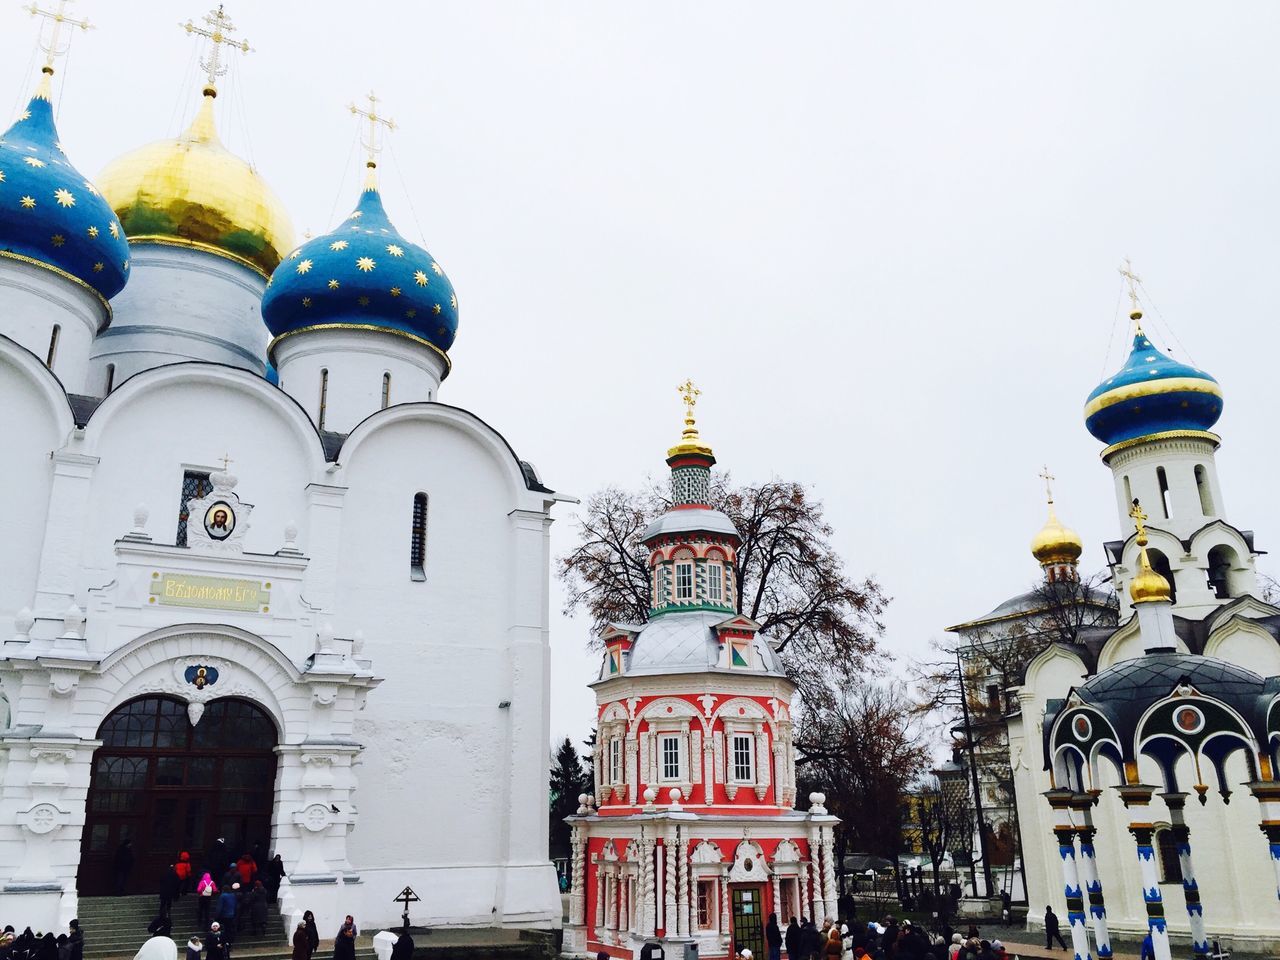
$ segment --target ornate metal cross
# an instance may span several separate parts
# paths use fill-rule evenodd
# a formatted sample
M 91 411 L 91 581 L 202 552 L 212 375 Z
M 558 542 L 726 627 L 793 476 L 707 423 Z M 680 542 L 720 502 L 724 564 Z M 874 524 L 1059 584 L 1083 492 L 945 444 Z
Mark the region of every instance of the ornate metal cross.
M 1131 262 L 1127 256 L 1124 260 L 1124 267 L 1119 268 L 1119 273 L 1126 279 L 1128 286 L 1128 293 L 1131 303 L 1131 314 L 1141 314 L 1136 286 L 1141 283 L 1141 278 L 1132 271 Z
M 1145 541 L 1146 536 L 1144 523 L 1147 518 L 1147 514 L 1143 511 L 1137 498 L 1134 498 L 1129 514 L 1134 521 L 1137 534 L 1140 541 Z
M 1051 483 L 1057 478 L 1050 473 L 1047 465 L 1044 465 L 1039 475 L 1045 482 L 1047 502 L 1051 504 L 1054 502 Z
M 230 35 L 236 30 L 230 18 L 225 13 L 220 3 L 217 9 L 213 10 L 202 19 L 208 27 L 199 27 L 190 19 L 184 24 L 179 24 L 188 34 L 205 38 L 208 53 L 198 61 L 206 72 L 208 89 L 216 89 L 217 78 L 227 73 L 227 67 L 221 58 L 221 51 L 224 46 L 239 50 L 246 55 L 253 51 L 247 40 L 236 41 Z
M 378 113 L 376 105 L 379 99 L 372 91 L 367 96 L 368 110 L 359 107 L 354 103 L 347 105 L 350 112 L 368 123 L 367 141 L 362 134 L 361 141 L 366 150 L 367 164 L 372 167 L 376 165 L 377 158 L 382 148 L 381 140 L 382 132 L 381 127 L 388 131 L 396 130 L 396 124 L 393 120 Z
M 41 17 L 53 26 L 48 44 L 43 41 L 43 23 L 41 33 L 40 48 L 46 53 L 45 72 L 51 73 L 54 60 L 66 53 L 70 45 L 70 38 L 63 44 L 59 43 L 64 25 L 73 29 L 87 30 L 92 27 L 87 19 L 76 19 L 67 15 L 66 6 L 75 0 L 58 0 L 56 8 L 52 10 L 41 8 L 34 2 L 24 8 L 34 17 Z
M 697 400 L 701 393 L 696 387 L 691 379 L 686 379 L 685 382 L 677 387 L 678 391 L 681 395 L 686 408 L 686 417 L 692 420 Z

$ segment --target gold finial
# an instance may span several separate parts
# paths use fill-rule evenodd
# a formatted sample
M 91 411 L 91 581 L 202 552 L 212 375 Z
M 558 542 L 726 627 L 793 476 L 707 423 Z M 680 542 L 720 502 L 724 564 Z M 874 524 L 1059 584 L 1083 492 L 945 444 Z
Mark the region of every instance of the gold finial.
M 236 41 L 230 36 L 235 30 L 234 24 L 224 12 L 223 5 L 219 4 L 217 8 L 202 18 L 207 27 L 199 27 L 191 20 L 179 24 L 188 34 L 204 38 L 207 52 L 199 61 L 201 68 L 206 71 L 207 80 L 204 92 L 207 97 L 216 96 L 216 86 L 217 78 L 226 74 L 228 68 L 221 58 L 223 46 L 240 50 L 244 55 L 253 51 L 247 40 Z
M 700 438 L 695 422 L 694 411 L 700 391 L 690 378 L 676 387 L 685 405 L 684 427 L 680 443 L 668 451 L 668 457 L 686 454 L 697 454 L 705 456 L 712 456 L 711 448 Z
M 1148 540 L 1145 528 L 1145 521 L 1148 517 L 1140 506 L 1139 500 L 1135 498 L 1129 511 L 1129 516 L 1134 520 L 1136 531 L 1136 542 L 1138 546 L 1143 547 L 1147 546 Z
M 1128 287 L 1128 295 L 1131 302 L 1130 319 L 1134 321 L 1135 335 L 1142 335 L 1141 319 L 1143 314 L 1139 304 L 1137 285 L 1141 283 L 1141 278 L 1133 272 L 1130 259 L 1126 257 L 1124 261 L 1124 267 L 1119 269 L 1120 274 L 1126 279 Z
M 1145 526 L 1147 516 L 1140 506 L 1139 500 L 1134 498 L 1129 514 L 1135 524 L 1136 533 L 1135 542 L 1139 549 L 1138 560 L 1138 572 L 1128 587 L 1133 604 L 1162 601 L 1166 602 L 1171 600 L 1171 588 L 1168 580 L 1154 569 L 1151 565 L 1147 550 L 1148 538 Z
M 1061 523 L 1056 516 L 1053 493 L 1051 484 L 1055 479 L 1046 464 L 1038 476 L 1045 481 L 1045 491 L 1048 508 L 1048 516 L 1045 524 L 1032 540 L 1031 547 L 1033 555 L 1046 568 L 1067 564 L 1074 567 L 1083 551 L 1083 543 L 1078 534 Z
M 396 127 L 395 121 L 378 113 L 377 106 L 379 99 L 372 91 L 367 96 L 368 110 L 359 107 L 354 103 L 347 105 L 351 114 L 368 122 L 367 135 L 362 133 L 360 141 L 366 152 L 366 166 L 368 171 L 365 190 L 377 189 L 376 175 L 374 173 L 382 146 L 383 127 L 387 131 L 394 131 Z
M 46 22 L 41 24 L 39 47 L 47 54 L 41 72 L 47 77 L 52 75 L 54 71 L 53 63 L 55 59 L 66 54 L 70 46 L 70 38 L 62 41 L 63 26 L 86 31 L 92 27 L 87 19 L 78 19 L 68 16 L 66 10 L 68 4 L 75 0 L 58 0 L 56 8 L 52 10 L 41 8 L 34 2 L 24 8 L 34 17 L 41 17 Z M 50 36 L 47 42 L 43 38 L 45 25 L 51 26 Z

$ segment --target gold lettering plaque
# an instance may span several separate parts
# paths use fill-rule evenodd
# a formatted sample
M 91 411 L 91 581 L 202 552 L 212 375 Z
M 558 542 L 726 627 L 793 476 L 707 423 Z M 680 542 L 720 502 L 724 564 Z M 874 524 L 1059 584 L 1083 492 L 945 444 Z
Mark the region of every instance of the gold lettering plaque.
M 152 577 L 150 593 L 154 604 L 248 612 L 265 612 L 270 602 L 270 590 L 263 581 L 202 576 L 164 572 Z

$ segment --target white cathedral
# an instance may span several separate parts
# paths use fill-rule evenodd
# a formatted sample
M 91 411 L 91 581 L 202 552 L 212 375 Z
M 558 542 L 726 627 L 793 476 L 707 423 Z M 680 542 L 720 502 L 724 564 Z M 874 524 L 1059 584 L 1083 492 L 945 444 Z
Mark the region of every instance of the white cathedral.
M 547 842 L 549 527 L 556 496 L 493 426 L 440 398 L 458 322 L 457 296 L 437 261 L 394 229 L 381 203 L 373 152 L 353 212 L 329 233 L 296 246 L 287 213 L 253 168 L 221 145 L 215 124 L 217 49 L 231 27 L 218 10 L 206 20 L 214 45 L 196 118 L 184 134 L 128 152 L 90 181 L 63 155 L 50 102 L 52 55 L 34 95 L 0 142 L 0 442 L 5 451 L 0 536 L 0 915 L 43 929 L 63 929 L 84 898 L 113 892 L 115 852 L 129 839 L 136 857 L 129 888 L 151 891 L 181 849 L 199 861 L 219 837 L 233 856 L 255 847 L 280 853 L 288 872 L 279 907 L 286 918 L 312 908 L 326 933 L 348 912 L 370 927 L 398 922 L 397 892 L 410 885 L 422 899 L 410 909 L 414 924 L 558 926 L 562 910 Z

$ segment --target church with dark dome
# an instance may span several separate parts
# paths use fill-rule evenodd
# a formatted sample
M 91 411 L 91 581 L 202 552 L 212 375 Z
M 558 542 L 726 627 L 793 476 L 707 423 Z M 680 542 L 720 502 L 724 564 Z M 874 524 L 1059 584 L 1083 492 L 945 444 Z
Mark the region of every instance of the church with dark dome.
M 298 246 L 289 214 L 258 169 L 223 145 L 219 77 L 250 48 L 221 6 L 182 27 L 201 45 L 202 81 L 187 100 L 192 115 L 180 134 L 121 151 L 97 178 L 83 176 L 62 152 L 49 83 L 69 32 L 85 25 L 62 6 L 33 9 L 48 56 L 33 95 L 0 141 L 0 399 L 7 507 L 0 515 L 0 915 L 55 931 L 110 894 L 154 895 L 179 851 L 219 878 L 229 858 L 279 854 L 287 868 L 274 909 L 291 931 L 306 909 L 329 932 L 350 912 L 371 929 L 399 925 L 406 885 L 415 926 L 558 927 L 562 907 L 548 850 L 549 634 L 549 529 L 558 496 L 491 423 L 440 396 L 459 328 L 458 296 L 435 256 L 397 230 L 388 214 L 408 199 L 382 196 L 376 176 L 382 136 L 392 127 L 375 97 L 357 108 L 367 179 L 350 216 Z M 66 96 L 105 100 L 107 94 L 72 79 Z M 122 849 L 134 865 L 121 876 Z

